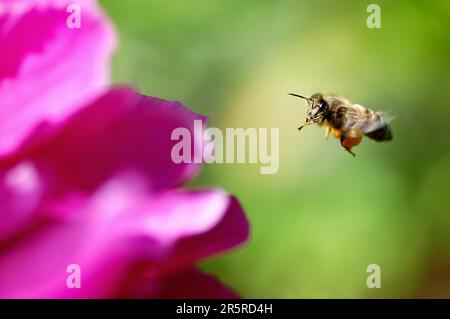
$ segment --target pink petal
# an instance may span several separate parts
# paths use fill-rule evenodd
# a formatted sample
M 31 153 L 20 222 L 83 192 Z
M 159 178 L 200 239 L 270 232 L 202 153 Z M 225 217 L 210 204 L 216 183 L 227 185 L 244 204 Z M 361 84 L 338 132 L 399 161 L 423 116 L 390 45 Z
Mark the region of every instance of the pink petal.
M 195 269 L 189 269 L 173 276 L 165 278 L 160 285 L 158 295 L 155 297 L 159 298 L 182 299 L 186 298 L 193 299 L 235 299 L 239 297 L 234 291 L 220 283 L 218 279 L 211 275 L 205 274 Z
M 67 5 L 74 2 L 69 0 L 21 1 L 10 1 L 0 3 L 0 91 L 0 158 L 15 152 L 22 142 L 40 126 L 45 123 L 59 123 L 102 91 L 109 82 L 109 60 L 115 45 L 115 34 L 112 26 L 93 1 L 84 0 L 75 2 L 81 6 L 81 29 L 69 29 L 66 24 L 66 20 L 70 14 L 66 12 Z M 31 137 L 37 141 L 44 138 L 52 132 L 42 132 Z
M 25 150 L 21 156 L 32 160 L 36 166 L 43 170 L 43 174 L 52 180 L 51 188 L 59 194 L 76 189 L 90 190 L 96 187 L 120 172 L 132 172 L 146 177 L 146 183 L 155 190 L 179 185 L 196 175 L 200 168 L 200 164 L 181 163 L 177 164 L 172 161 L 171 151 L 176 142 L 171 139 L 172 130 L 179 127 L 187 128 L 191 133 L 192 152 L 201 152 L 201 146 L 194 142 L 194 120 L 200 120 L 203 124 L 207 123 L 205 117 L 194 113 L 185 108 L 179 103 L 141 95 L 128 88 L 112 90 L 67 120 L 61 127 L 47 130 L 61 130 L 54 138 L 33 151 Z M 19 157 L 9 161 L 16 162 Z M 9 165 L 5 161 L 3 165 Z
M 209 257 L 230 249 L 242 244 L 248 239 L 250 226 L 243 210 L 240 204 L 236 198 L 228 196 L 228 204 L 222 217 L 214 226 L 209 228 L 207 231 L 195 234 L 191 234 L 191 236 L 186 236 L 180 240 L 176 246 L 172 260 L 172 264 L 184 264 Z
M 240 297 L 234 291 L 221 283 L 218 279 L 211 275 L 206 274 L 194 268 L 188 268 L 176 273 L 164 276 L 156 277 L 146 277 L 142 275 L 142 269 L 135 268 L 129 275 L 121 291 L 120 297 L 131 298 L 149 298 L 172 299 L 235 299 Z
M 24 161 L 18 164 L 5 172 L 0 172 L 0 243 L 4 241 L 18 232 L 33 222 L 35 216 L 35 212 L 39 206 L 44 195 L 41 176 L 32 163 Z
M 193 134 L 193 122 L 196 118 L 205 122 L 205 118 L 184 108 L 180 103 L 142 96 L 130 89 L 114 89 L 95 102 L 75 114 L 64 122 L 49 129 L 58 135 L 45 143 L 32 147 L 24 147 L 21 153 L 6 160 L 0 161 L 0 200 L 0 242 L 25 227 L 33 223 L 39 212 L 38 208 L 44 200 L 48 200 L 70 193 L 82 191 L 92 191 L 109 179 L 122 172 L 133 173 L 140 176 L 144 183 L 154 191 L 180 184 L 197 173 L 201 166 L 197 164 L 174 164 L 170 156 L 172 147 L 175 142 L 171 140 L 171 131 L 177 127 L 187 127 Z M 23 182 L 17 183 L 10 180 L 18 180 L 13 176 L 22 175 L 21 171 L 32 177 L 33 187 L 27 186 L 23 192 Z M 200 151 L 197 146 L 194 151 Z
M 248 226 L 240 208 L 221 191 L 211 191 L 188 193 L 169 193 L 152 196 L 147 192 L 144 184 L 139 181 L 139 177 L 128 175 L 112 179 L 91 196 L 73 194 L 69 197 L 49 204 L 44 210 L 46 218 L 39 225 L 14 241 L 0 246 L 0 297 L 7 298 L 66 298 L 73 297 L 82 298 L 123 296 L 136 290 L 123 288 L 125 279 L 130 277 L 130 271 L 134 270 L 133 265 L 143 263 L 147 265 L 141 279 L 158 281 L 161 276 L 165 278 L 175 271 L 179 271 L 188 268 L 199 258 L 203 258 L 228 248 L 245 240 L 247 236 Z M 78 264 L 82 270 L 82 287 L 78 289 L 69 289 L 66 285 L 66 267 L 70 264 Z M 69 216 L 65 219 L 57 218 L 61 216 Z

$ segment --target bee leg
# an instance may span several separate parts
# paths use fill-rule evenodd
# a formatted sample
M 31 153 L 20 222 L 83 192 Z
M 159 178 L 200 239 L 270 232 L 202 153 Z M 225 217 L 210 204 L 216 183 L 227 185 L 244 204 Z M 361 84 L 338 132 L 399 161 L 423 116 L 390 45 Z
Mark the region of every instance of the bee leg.
M 351 151 L 351 149 L 344 148 L 344 150 L 350 154 L 354 157 L 356 157 L 356 154 Z
M 333 136 L 338 139 L 339 138 L 341 137 L 342 131 L 337 129 L 334 129 Z
M 324 138 L 326 139 L 324 140 L 328 140 L 329 135 L 331 132 L 331 126 L 327 126 L 326 129 Z
M 360 130 L 355 128 L 353 128 L 343 132 L 342 133 L 340 137 L 340 141 L 343 148 L 349 153 L 354 156 L 357 156 L 350 150 L 354 147 L 360 144 L 362 140 L 362 134 Z

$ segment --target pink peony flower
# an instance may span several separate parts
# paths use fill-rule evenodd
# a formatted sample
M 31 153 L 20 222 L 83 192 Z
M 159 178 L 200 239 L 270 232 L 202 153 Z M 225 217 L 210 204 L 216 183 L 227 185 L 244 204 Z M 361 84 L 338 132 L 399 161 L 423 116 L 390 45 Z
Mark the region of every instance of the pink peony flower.
M 248 238 L 248 223 L 238 201 L 221 190 L 214 189 L 190 191 L 179 189 L 188 180 L 194 178 L 201 168 L 199 164 L 175 164 L 171 159 L 171 132 L 178 127 L 185 127 L 192 131 L 194 119 L 206 121 L 205 117 L 191 112 L 179 103 L 141 95 L 127 87 L 108 89 L 108 61 L 114 47 L 114 31 L 93 1 L 81 1 L 83 23 L 81 29 L 69 29 L 65 26 L 67 1 L 0 1 L 0 141 L 0 298 L 108 298 L 112 297 L 177 298 L 222 298 L 235 297 L 234 293 L 216 280 L 196 269 L 195 262 L 239 245 Z M 68 266 L 76 264 L 81 271 L 80 288 L 68 288 Z M 193 152 L 201 152 L 193 141 Z

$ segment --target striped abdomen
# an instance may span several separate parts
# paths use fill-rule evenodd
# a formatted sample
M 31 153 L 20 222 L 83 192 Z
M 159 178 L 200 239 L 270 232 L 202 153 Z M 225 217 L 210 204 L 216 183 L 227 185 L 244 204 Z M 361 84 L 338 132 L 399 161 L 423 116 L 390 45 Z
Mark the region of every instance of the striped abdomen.
M 362 105 L 354 104 L 351 109 L 347 113 L 346 119 L 344 125 L 344 129 L 356 128 L 360 129 L 363 134 L 372 139 L 378 141 L 387 141 L 393 138 L 391 129 L 389 125 L 383 117 L 381 113 L 363 107 Z
M 391 129 L 389 125 L 388 124 L 384 124 L 383 126 L 376 130 L 365 134 L 368 137 L 376 141 L 387 141 L 392 140 L 393 137 Z

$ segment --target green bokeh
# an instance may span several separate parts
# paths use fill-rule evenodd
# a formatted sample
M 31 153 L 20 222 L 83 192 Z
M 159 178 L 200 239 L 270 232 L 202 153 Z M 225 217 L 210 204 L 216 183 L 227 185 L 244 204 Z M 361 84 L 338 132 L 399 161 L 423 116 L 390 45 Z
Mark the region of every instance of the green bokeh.
M 259 164 L 207 165 L 193 185 L 221 187 L 236 195 L 244 206 L 252 226 L 251 240 L 242 248 L 206 262 L 201 266 L 207 271 L 215 274 L 245 297 L 327 298 L 332 297 L 450 297 L 450 96 L 450 2 L 377 1 L 381 8 L 381 29 L 366 28 L 368 1 L 204 0 L 181 1 L 153 0 L 128 1 L 104 0 L 102 4 L 116 25 L 120 35 L 120 46 L 114 60 L 113 76 L 116 83 L 134 83 L 143 93 L 181 101 L 195 111 L 208 115 L 211 127 L 280 127 L 280 171 L 273 175 L 259 175 Z M 383 144 L 367 141 L 355 149 L 356 159 L 343 152 L 335 140 L 323 141 L 323 130 L 310 127 L 299 134 L 296 128 L 305 116 L 305 103 L 286 95 L 289 90 L 308 95 L 323 90 L 340 94 L 358 103 L 394 114 L 394 142 Z M 382 268 L 382 289 L 368 289 L 366 266 L 375 263 Z

